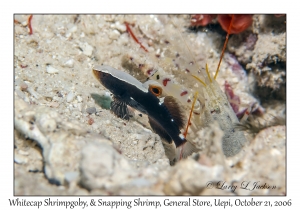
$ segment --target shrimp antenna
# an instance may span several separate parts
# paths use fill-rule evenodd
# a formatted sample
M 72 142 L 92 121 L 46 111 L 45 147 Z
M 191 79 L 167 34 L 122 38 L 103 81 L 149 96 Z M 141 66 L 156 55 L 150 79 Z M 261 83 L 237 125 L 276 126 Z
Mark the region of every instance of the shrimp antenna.
M 192 75 L 193 77 L 206 87 L 205 81 L 204 83 L 201 79 L 194 75 Z
M 222 59 L 228 42 L 228 40 L 232 26 L 234 17 L 234 15 L 232 15 L 232 17 L 228 30 L 226 37 L 226 38 L 222 51 L 220 59 L 218 65 L 214 78 L 216 80 L 219 70 Z
M 206 72 L 208 76 L 210 83 L 212 82 L 208 68 L 208 64 L 206 62 Z
M 192 114 L 196 100 L 197 100 L 198 93 L 196 90 L 194 97 L 194 98 L 190 112 L 188 121 L 184 134 L 183 134 L 185 138 L 186 138 L 188 131 L 188 129 L 191 124 L 191 120 Z

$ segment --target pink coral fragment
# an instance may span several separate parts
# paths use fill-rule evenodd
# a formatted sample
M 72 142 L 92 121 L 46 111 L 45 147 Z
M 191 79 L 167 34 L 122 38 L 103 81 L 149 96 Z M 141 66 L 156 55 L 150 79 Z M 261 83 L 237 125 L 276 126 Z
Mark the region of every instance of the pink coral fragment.
M 225 82 L 225 93 L 231 106 L 233 110 L 236 114 L 238 113 L 240 104 L 240 100 L 239 96 L 235 95 L 231 86 L 226 80 Z

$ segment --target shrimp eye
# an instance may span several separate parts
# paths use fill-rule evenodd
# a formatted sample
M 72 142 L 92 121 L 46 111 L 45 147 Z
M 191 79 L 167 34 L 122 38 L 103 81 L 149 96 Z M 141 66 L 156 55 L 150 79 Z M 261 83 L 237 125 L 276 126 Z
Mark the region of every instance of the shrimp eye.
M 154 85 L 150 85 L 149 88 L 150 91 L 156 96 L 160 96 L 162 93 L 162 88 L 158 86 Z

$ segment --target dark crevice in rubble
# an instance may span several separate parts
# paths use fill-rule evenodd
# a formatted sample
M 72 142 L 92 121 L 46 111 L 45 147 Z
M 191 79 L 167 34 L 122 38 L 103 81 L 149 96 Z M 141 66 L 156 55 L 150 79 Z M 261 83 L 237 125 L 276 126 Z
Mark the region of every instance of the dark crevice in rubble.
M 219 25 L 221 24 L 209 24 L 205 26 L 189 26 L 188 28 L 188 32 L 190 32 L 197 33 L 198 31 L 203 32 L 209 32 L 207 31 L 211 32 L 220 34 L 225 40 L 225 38 L 227 34 L 227 32 L 223 30 L 221 26 Z
M 261 86 L 261 87 L 256 84 L 256 87 L 254 92 L 253 93 L 254 97 L 258 98 L 261 102 L 262 103 L 267 102 L 271 100 L 275 100 L 286 101 L 286 84 L 282 84 L 279 89 L 275 90 L 272 88 L 264 86 Z

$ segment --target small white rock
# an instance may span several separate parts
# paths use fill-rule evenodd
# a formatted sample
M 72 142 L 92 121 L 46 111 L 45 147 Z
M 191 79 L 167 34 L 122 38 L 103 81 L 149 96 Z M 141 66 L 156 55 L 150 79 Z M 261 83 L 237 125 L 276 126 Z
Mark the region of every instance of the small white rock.
M 67 96 L 67 101 L 68 103 L 73 101 L 75 95 L 74 94 L 72 91 L 70 91 Z
M 41 98 L 41 95 L 35 91 L 32 87 L 29 87 L 27 90 L 31 95 L 37 99 Z
M 18 154 L 15 154 L 14 161 L 15 163 L 20 164 L 26 164 L 28 162 L 28 158 L 25 157 Z
M 237 78 L 232 78 L 232 82 L 234 83 L 238 83 L 239 81 L 239 79 Z
M 41 116 L 37 117 L 36 122 L 37 125 L 39 129 L 43 132 L 52 132 L 56 129 L 57 125 L 55 119 L 51 118 L 50 116 L 46 114 L 42 114 Z
M 105 92 L 105 96 L 108 97 L 112 96 L 111 95 L 109 92 Z
M 77 96 L 77 100 L 78 102 L 82 102 L 83 100 L 81 96 Z
M 69 27 L 67 28 L 69 28 L 67 32 L 66 31 L 66 36 L 67 38 L 71 37 L 73 33 L 77 31 L 77 26 L 72 24 L 71 24 L 67 26 Z
M 125 24 L 119 24 L 121 23 L 117 21 L 115 24 L 115 28 L 120 31 L 123 32 L 127 31 L 126 30 L 126 28 Z
M 91 56 L 93 51 L 93 47 L 86 42 L 84 44 L 80 44 L 81 49 L 83 50 L 83 54 L 88 55 L 86 56 Z
M 75 24 L 73 27 L 69 29 L 69 32 L 73 33 L 77 31 L 77 26 Z
M 59 71 L 60 70 L 56 69 L 49 65 L 47 65 L 46 69 L 47 73 L 52 74 L 58 73 Z
M 74 60 L 72 59 L 67 60 L 64 64 L 64 66 L 72 68 L 74 65 Z
M 113 30 L 113 31 L 109 33 L 109 38 L 115 40 L 119 38 L 120 34 L 121 33 L 117 30 Z
M 122 34 L 118 40 L 118 42 L 120 45 L 124 45 L 128 43 L 129 41 L 128 35 L 124 33 L 125 34 Z
M 59 103 L 55 102 L 51 102 L 50 105 L 50 107 L 57 108 L 59 105 Z

